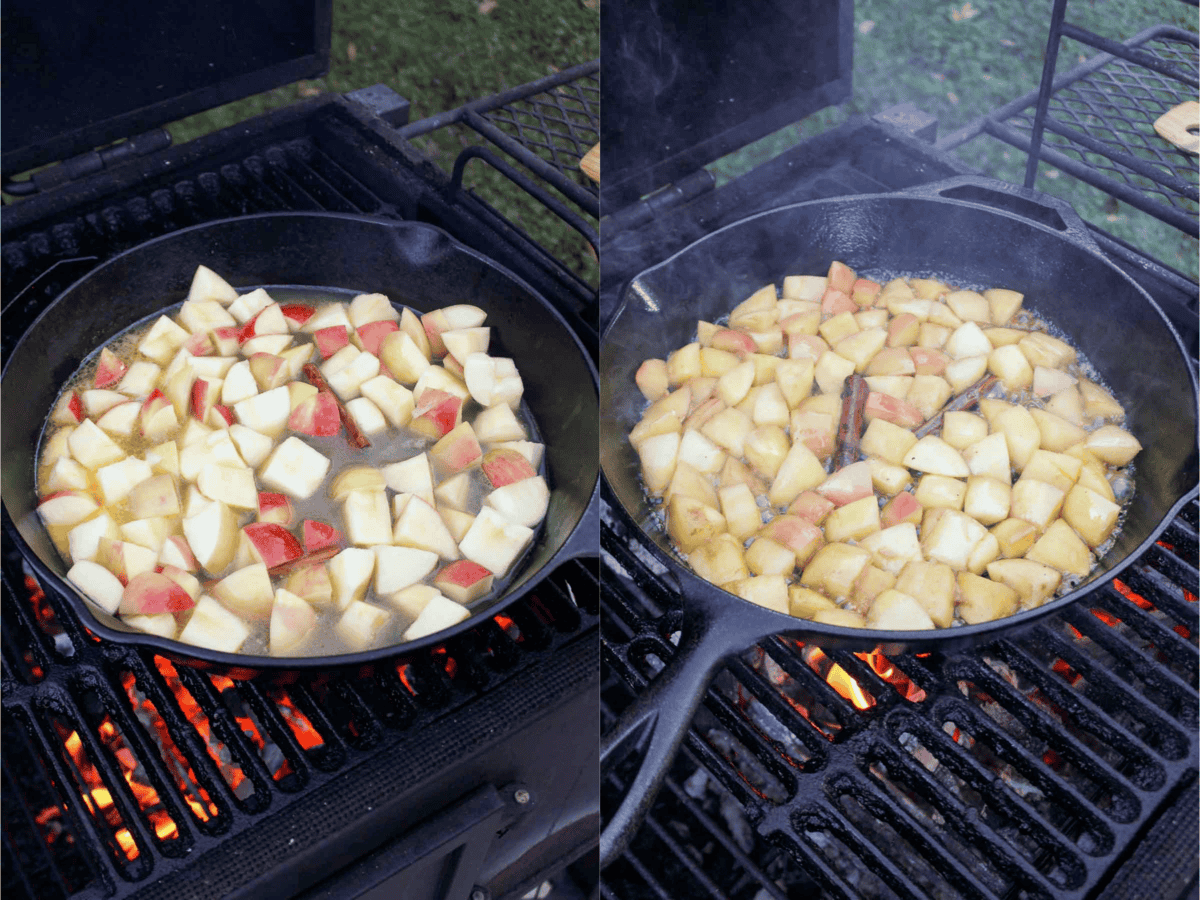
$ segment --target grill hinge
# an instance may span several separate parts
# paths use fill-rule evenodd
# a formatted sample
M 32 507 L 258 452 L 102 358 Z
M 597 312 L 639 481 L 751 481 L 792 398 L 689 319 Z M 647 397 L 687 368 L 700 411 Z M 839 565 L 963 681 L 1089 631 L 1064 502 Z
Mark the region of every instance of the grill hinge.
M 713 175 L 705 169 L 701 169 L 626 207 L 607 217 L 602 228 L 615 233 L 637 228 L 657 217 L 684 205 L 714 188 L 716 183 Z
M 26 181 L 5 181 L 3 191 L 16 196 L 25 196 L 48 191 L 120 164 L 132 158 L 152 155 L 169 147 L 173 141 L 170 134 L 162 127 L 129 138 L 121 142 L 99 150 L 92 150 L 35 173 Z

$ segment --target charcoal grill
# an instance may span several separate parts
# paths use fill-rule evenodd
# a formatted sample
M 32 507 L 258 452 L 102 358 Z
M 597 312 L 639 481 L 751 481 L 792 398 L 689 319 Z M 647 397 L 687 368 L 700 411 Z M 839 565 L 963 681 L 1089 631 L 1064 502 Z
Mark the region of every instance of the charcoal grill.
M 311 678 L 283 686 L 201 673 L 153 655 L 104 645 L 73 619 L 66 603 L 31 579 L 19 552 L 6 540 L 2 555 L 3 887 L 6 896 L 37 898 L 111 897 L 516 898 L 553 884 L 556 896 L 580 896 L 594 885 L 597 820 L 598 581 L 594 560 L 571 561 L 502 614 L 419 657 L 402 656 L 369 677 Z M 520 183 L 534 207 L 545 207 L 594 240 L 596 191 L 577 171 L 579 159 L 598 138 L 599 65 L 593 61 L 424 122 L 407 122 L 407 102 L 384 86 L 308 100 L 175 148 L 154 133 L 44 171 L 3 214 L 4 353 L 60 290 L 125 248 L 190 225 L 256 212 L 321 209 L 432 223 L 500 262 L 552 300 L 596 356 L 596 287 L 497 211 L 469 185 L 472 168 L 490 163 Z M 433 163 L 410 139 L 461 122 L 477 139 L 450 172 Z M 272 71 L 276 83 L 318 74 L 328 54 L 328 6 L 315 20 L 317 44 Z M 150 127 L 134 115 L 130 128 Z
M 705 695 L 655 801 L 627 847 L 603 869 L 600 896 L 617 900 L 648 898 L 1017 898 L 1182 897 L 1195 895 L 1197 876 L 1197 527 L 1200 513 L 1194 493 L 1161 538 L 1122 578 L 1022 636 L 963 652 L 895 656 L 828 650 L 777 634 L 725 663 Z M 895 191 L 972 172 L 947 149 L 1023 115 L 1027 125 L 1037 117 L 1037 95 L 1022 99 L 935 145 L 937 121 L 909 105 L 843 123 L 718 188 L 696 156 L 669 172 L 670 187 L 603 210 L 601 316 L 608 322 L 629 279 L 705 235 L 755 212 L 807 200 Z M 607 733 L 683 643 L 679 585 L 651 552 L 615 497 L 608 495 L 602 514 L 602 733 Z M 1196 283 L 1154 259 L 1153 248 L 1135 248 L 1090 227 L 1103 252 L 1147 290 L 1166 311 L 1195 354 Z M 602 775 L 602 821 L 615 811 L 641 764 L 637 754 Z M 1114 64 L 1152 73 L 1136 50 L 1148 41 L 1145 33 L 1128 42 L 1134 52 L 1100 57 L 1082 71 L 1053 80 L 1055 90 Z M 1168 219 L 1188 198 L 1167 195 L 1132 172 L 1129 179 Z M 848 96 L 837 67 L 826 58 L 826 95 Z M 798 101 L 798 116 L 822 106 L 819 87 Z M 816 29 L 803 46 L 837 47 L 837 38 Z M 626 159 L 635 171 L 669 169 L 660 159 Z M 1195 51 L 1166 62 L 1195 74 Z M 1058 133 L 1048 126 L 1040 160 L 1055 149 Z M 623 161 L 606 153 L 606 175 Z M 764 133 L 747 126 L 742 145 Z M 737 100 L 728 82 L 712 89 Z M 1097 181 L 1095 151 L 1086 158 Z

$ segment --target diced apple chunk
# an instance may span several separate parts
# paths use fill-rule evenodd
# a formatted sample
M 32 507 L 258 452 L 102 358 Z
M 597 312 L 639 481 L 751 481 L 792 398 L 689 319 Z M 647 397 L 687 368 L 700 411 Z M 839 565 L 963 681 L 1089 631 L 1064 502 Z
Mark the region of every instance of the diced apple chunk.
M 446 629 L 468 618 L 471 614 L 467 608 L 445 597 L 439 593 L 431 597 L 414 622 L 403 634 L 405 641 L 413 641 Z
M 265 620 L 271 615 L 274 593 L 266 565 L 257 563 L 236 570 L 212 586 L 212 593 L 224 606 L 237 614 L 244 620 Z
M 457 545 L 435 508 L 420 497 L 412 495 L 397 518 L 391 539 L 398 545 L 432 551 L 442 559 L 455 560 L 461 557 Z
M 420 581 L 432 572 L 438 564 L 438 553 L 418 548 L 388 545 L 377 545 L 371 548 L 376 558 L 374 569 L 374 589 L 376 594 L 385 595 L 392 594 Z
M 350 603 L 334 627 L 335 631 L 350 649 L 359 651 L 364 650 L 374 645 L 378 640 L 381 632 L 391 617 L 391 613 L 381 608 L 356 599 Z
M 124 586 L 116 576 L 103 566 L 91 560 L 77 560 L 67 573 L 67 578 L 76 588 L 101 609 L 110 614 L 116 614 L 124 592 Z
M 900 631 L 933 629 L 935 625 L 929 615 L 913 597 L 895 589 L 889 589 L 884 591 L 875 598 L 866 619 L 865 626 L 872 629 Z
M 308 499 L 318 490 L 330 468 L 331 460 L 293 435 L 277 447 L 267 460 L 260 474 L 263 485 L 276 489 L 299 499 Z
M 529 528 L 509 522 L 492 509 L 486 507 L 481 509 L 471 527 L 458 546 L 463 556 L 477 563 L 500 577 L 505 575 L 514 561 L 532 540 L 534 532 Z
M 246 623 L 235 614 L 225 608 L 216 600 L 206 595 L 200 598 L 192 612 L 191 617 L 177 639 L 182 642 L 226 653 L 236 653 L 251 633 Z
M 375 571 L 376 555 L 372 550 L 360 548 L 346 548 L 332 558 L 327 565 L 333 589 L 333 601 L 336 608 L 343 611 L 353 600 L 362 599 Z
M 485 505 L 494 509 L 510 522 L 528 527 L 534 527 L 544 518 L 550 499 L 550 492 L 544 479 L 540 475 L 497 488 L 487 495 L 484 501 Z

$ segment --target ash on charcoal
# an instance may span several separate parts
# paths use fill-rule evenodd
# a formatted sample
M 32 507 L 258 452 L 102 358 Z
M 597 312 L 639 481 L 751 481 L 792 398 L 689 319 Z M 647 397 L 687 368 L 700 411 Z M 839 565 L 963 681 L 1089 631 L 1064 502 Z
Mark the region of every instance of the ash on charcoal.
M 789 795 L 784 787 L 762 764 L 755 755 L 724 729 L 713 727 L 704 732 L 707 742 L 754 788 L 766 798 L 777 803 L 785 802 Z

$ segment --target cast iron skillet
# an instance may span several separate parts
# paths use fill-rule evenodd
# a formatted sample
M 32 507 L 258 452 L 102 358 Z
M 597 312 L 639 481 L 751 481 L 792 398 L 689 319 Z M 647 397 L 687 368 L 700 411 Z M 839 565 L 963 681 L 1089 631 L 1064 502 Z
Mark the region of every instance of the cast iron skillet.
M 713 673 L 722 660 L 770 634 L 787 632 L 827 648 L 903 650 L 956 649 L 1025 628 L 1115 577 L 1154 540 L 1196 490 L 1197 442 L 1196 379 L 1177 335 L 1151 297 L 1101 255 L 1071 207 L 1045 195 L 989 179 L 963 177 L 895 194 L 847 197 L 803 203 L 765 212 L 718 230 L 636 277 L 626 288 L 621 307 L 603 334 L 601 350 L 601 468 L 625 514 L 648 538 L 648 546 L 681 584 L 684 621 L 678 653 L 602 740 L 602 765 L 610 770 L 634 748 L 647 751 L 631 787 L 601 834 L 601 865 L 619 854 L 649 806 Z M 1011 288 L 1025 294 L 1025 304 L 1061 327 L 1099 370 L 1127 411 L 1126 425 L 1145 447 L 1135 461 L 1137 490 L 1116 543 L 1084 586 L 1037 609 L 994 622 L 935 631 L 884 632 L 832 626 L 798 619 L 748 603 L 695 576 L 675 555 L 642 490 L 638 457 L 626 438 L 646 404 L 633 379 L 638 365 L 693 340 L 698 319 L 713 321 L 758 288 L 787 274 L 823 274 L 835 258 L 870 276 L 928 275 L 962 286 Z
M 339 214 L 281 212 L 206 223 L 148 242 L 117 256 L 72 285 L 45 310 L 14 348 L 3 369 L 2 419 L 4 530 L 20 545 L 45 588 L 63 595 L 86 627 L 107 640 L 151 649 L 179 662 L 245 678 L 264 672 L 288 679 L 303 673 L 359 670 L 432 645 L 475 626 L 533 588 L 546 575 L 567 559 L 596 554 L 598 543 L 597 374 L 588 353 L 554 308 L 514 275 L 431 225 Z M 539 536 L 498 601 L 450 629 L 413 642 L 358 653 L 321 657 L 274 658 L 216 652 L 129 630 L 115 618 L 94 610 L 64 580 L 66 568 L 37 519 L 34 453 L 47 416 L 59 390 L 83 360 L 129 326 L 185 298 L 196 264 L 207 264 L 241 290 L 254 286 L 328 287 L 383 294 L 422 312 L 465 301 L 486 309 L 497 354 L 513 357 L 524 380 L 524 398 L 541 430 L 551 490 L 549 509 Z

